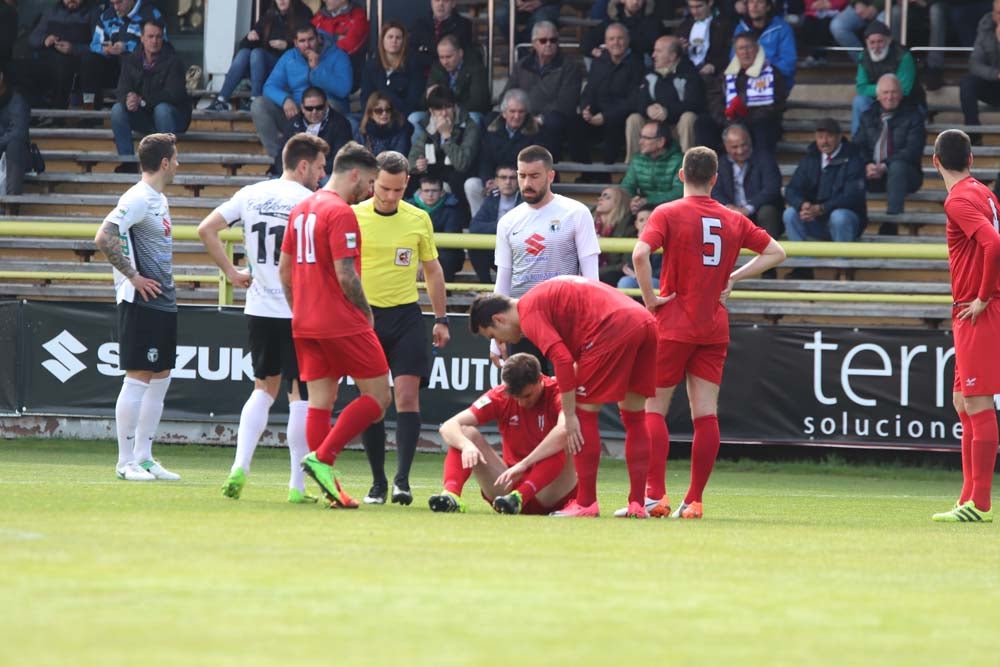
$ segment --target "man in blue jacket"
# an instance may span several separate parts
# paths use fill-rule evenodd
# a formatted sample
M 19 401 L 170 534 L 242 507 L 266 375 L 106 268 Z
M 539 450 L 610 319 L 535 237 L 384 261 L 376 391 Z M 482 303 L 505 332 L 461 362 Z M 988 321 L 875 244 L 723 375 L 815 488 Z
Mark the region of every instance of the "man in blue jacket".
M 283 133 L 287 123 L 298 115 L 303 93 L 311 86 L 316 86 L 325 92 L 331 106 L 346 115 L 349 110 L 347 98 L 351 90 L 353 78 L 349 56 L 335 45 L 321 42 L 313 25 L 307 23 L 296 30 L 293 49 L 289 49 L 278 61 L 264 86 L 263 95 L 254 99 L 251 109 L 252 118 L 260 140 L 269 155 L 278 155 L 286 138 Z
M 757 36 L 757 42 L 764 51 L 766 59 L 784 75 L 789 94 L 794 85 L 797 56 L 796 44 L 793 30 L 783 17 L 774 15 L 772 0 L 746 0 L 747 16 L 739 22 L 734 32 L 733 37 L 745 32 L 751 32 Z

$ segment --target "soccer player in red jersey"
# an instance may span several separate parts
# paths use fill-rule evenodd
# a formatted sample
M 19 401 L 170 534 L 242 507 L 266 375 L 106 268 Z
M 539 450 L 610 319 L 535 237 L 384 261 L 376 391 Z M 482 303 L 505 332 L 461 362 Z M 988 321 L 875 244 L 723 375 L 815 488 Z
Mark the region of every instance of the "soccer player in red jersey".
M 672 516 L 682 518 L 702 518 L 702 495 L 720 448 L 720 435 L 717 413 L 718 396 L 729 339 L 729 324 L 725 301 L 736 281 L 757 275 L 779 264 L 786 257 L 783 248 L 751 220 L 711 199 L 710 193 L 717 179 L 718 159 L 715 152 L 705 147 L 693 147 L 686 152 L 679 175 L 684 184 L 684 199 L 661 205 L 651 215 L 632 254 L 635 272 L 647 308 L 655 315 L 658 328 L 656 395 L 646 403 L 646 423 L 652 444 L 645 506 L 653 517 L 671 516 L 665 485 L 665 469 L 670 443 L 665 418 L 675 387 L 685 378 L 694 428 L 691 479 L 687 495 Z M 659 295 L 655 291 L 651 281 L 650 252 L 664 248 Z M 759 255 L 734 272 L 739 253 L 745 247 Z
M 465 482 L 475 474 L 483 496 L 497 512 L 507 514 L 547 514 L 566 505 L 576 495 L 576 473 L 565 453 L 566 430 L 560 422 L 561 403 L 558 385 L 555 380 L 542 374 L 539 360 L 529 353 L 517 353 L 506 360 L 501 372 L 502 385 L 493 388 L 481 396 L 469 407 L 446 421 L 439 430 L 445 444 L 449 446 L 444 465 L 444 487 L 441 493 L 429 497 L 429 507 L 436 512 L 464 512 L 466 507 L 461 495 Z M 502 460 L 495 452 L 478 429 L 481 424 L 497 421 L 502 441 Z
M 608 285 L 576 276 L 561 276 L 539 283 L 518 300 L 496 293 L 478 296 L 470 308 L 470 329 L 474 333 L 506 343 L 517 343 L 524 335 L 553 363 L 561 396 L 568 450 L 573 453 L 578 480 L 577 497 L 560 511 L 552 513 L 557 516 L 594 517 L 599 515 L 596 482 L 601 452 L 598 413 L 603 403 L 617 402 L 626 432 L 625 455 L 630 481 L 629 503 L 624 517 L 648 518 L 643 502 L 650 447 L 644 412 L 645 399 L 654 395 L 656 342 L 655 320 L 640 304 Z
M 1000 202 L 988 188 L 969 174 L 973 159 L 970 138 L 963 132 L 955 129 L 942 132 L 935 140 L 933 162 L 943 179 L 948 192 L 944 207 L 947 218 L 946 231 L 952 287 L 955 364 L 954 404 L 963 428 L 961 450 L 964 487 L 953 510 L 933 515 L 933 521 L 956 522 L 992 522 L 991 487 L 998 447 L 998 425 L 993 395 L 1000 392 L 1000 355 L 996 352 L 1000 337 L 1000 223 L 997 218 Z
M 303 470 L 317 482 L 332 507 L 356 508 L 359 504 L 342 489 L 332 464 L 348 442 L 381 417 L 390 401 L 387 361 L 372 327 L 373 315 L 360 281 L 361 238 L 356 217 L 350 205 L 370 196 L 377 166 L 374 156 L 360 145 L 349 141 L 335 156 L 332 176 L 325 187 L 292 209 L 281 246 L 279 273 L 285 295 L 292 312 L 292 331 L 302 380 L 307 382 L 309 404 L 306 422 L 306 437 L 310 452 L 302 461 Z M 361 395 L 345 407 L 331 429 L 331 413 L 338 391 L 339 379 L 347 374 L 353 377 Z

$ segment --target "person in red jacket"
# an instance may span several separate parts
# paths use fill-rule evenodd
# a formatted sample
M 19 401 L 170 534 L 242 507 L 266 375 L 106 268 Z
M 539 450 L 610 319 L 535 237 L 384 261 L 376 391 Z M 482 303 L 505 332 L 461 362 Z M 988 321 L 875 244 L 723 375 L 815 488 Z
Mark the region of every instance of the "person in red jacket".
M 353 4 L 350 0 L 323 0 L 323 5 L 313 17 L 312 22 L 317 29 L 329 36 L 336 45 L 350 56 L 353 72 L 352 91 L 360 87 L 361 78 L 360 74 L 367 50 L 367 42 L 369 34 L 369 22 L 364 8 Z

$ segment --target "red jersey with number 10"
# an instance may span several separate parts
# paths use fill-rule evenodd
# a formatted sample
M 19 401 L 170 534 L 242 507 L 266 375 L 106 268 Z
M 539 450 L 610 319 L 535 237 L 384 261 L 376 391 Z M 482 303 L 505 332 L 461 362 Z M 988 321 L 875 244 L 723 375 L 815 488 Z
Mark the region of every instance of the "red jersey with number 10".
M 760 254 L 772 240 L 766 232 L 740 213 L 728 209 L 708 196 L 687 196 L 682 199 L 658 206 L 651 215 L 640 237 L 654 251 L 661 247 L 665 250 L 660 279 L 660 295 L 666 296 L 676 293 L 676 298 L 659 308 L 656 314 L 660 339 L 706 344 L 725 343 L 729 340 L 728 312 L 719 300 L 733 270 L 741 249 L 747 248 Z
M 981 228 L 990 227 L 996 232 L 1000 227 L 998 216 L 1000 204 L 993 192 L 980 182 L 970 176 L 954 185 L 947 196 L 944 206 L 947 218 L 946 231 L 952 286 L 953 301 L 962 303 L 974 301 L 979 294 L 983 277 L 984 254 L 981 245 L 973 238 Z M 990 299 L 1000 298 L 1000 284 L 990 290 Z
M 319 339 L 353 335 L 371 328 L 366 315 L 345 296 L 337 277 L 334 262 L 353 257 L 355 271 L 360 275 L 360 257 L 361 239 L 357 219 L 352 209 L 339 195 L 328 190 L 319 190 L 292 210 L 280 250 L 290 256 L 292 267 L 293 304 L 292 313 L 293 337 Z

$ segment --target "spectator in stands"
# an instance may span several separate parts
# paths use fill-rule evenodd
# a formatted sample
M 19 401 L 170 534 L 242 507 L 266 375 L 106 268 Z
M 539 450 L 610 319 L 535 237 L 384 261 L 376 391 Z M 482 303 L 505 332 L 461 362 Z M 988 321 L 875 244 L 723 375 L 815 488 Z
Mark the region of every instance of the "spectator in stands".
M 463 183 L 474 171 L 481 135 L 479 124 L 471 120 L 468 113 L 457 105 L 451 89 L 446 86 L 433 86 L 428 94 L 429 119 L 420 125 L 414 137 L 408 157 L 412 174 L 419 176 L 428 175 L 438 176 L 449 186 L 451 193 L 464 199 Z
M 253 101 L 262 95 L 264 85 L 280 57 L 292 46 L 297 28 L 309 23 L 312 18 L 312 11 L 300 0 L 275 0 L 273 4 L 262 14 L 254 26 L 240 42 L 217 97 L 207 109 L 211 111 L 226 111 L 230 109 L 229 100 L 241 81 L 249 77 L 251 88 L 251 97 L 239 103 L 239 111 L 249 111 Z
M 683 194 L 683 186 L 678 174 L 683 158 L 676 142 L 671 139 L 669 127 L 665 124 L 650 120 L 641 129 L 639 140 L 640 152 L 632 159 L 620 186 L 630 195 L 629 208 L 633 214 L 647 203 L 657 205 L 680 198 Z
M 134 155 L 132 133 L 136 132 L 143 136 L 153 133 L 181 134 L 190 125 L 192 105 L 186 89 L 185 67 L 171 45 L 165 42 L 163 24 L 157 20 L 150 20 L 143 24 L 140 46 L 122 60 L 121 72 L 116 95 L 117 100 L 111 111 L 111 122 L 116 148 L 119 155 Z M 138 164 L 129 161 L 116 168 L 116 173 L 138 173 Z
M 404 119 L 399 110 L 395 109 L 391 100 L 386 93 L 376 91 L 369 96 L 361 119 L 354 136 L 355 140 L 375 155 L 387 151 L 395 151 L 405 155 L 409 153 L 411 146 L 412 125 Z
M 322 5 L 312 19 L 313 25 L 330 39 L 338 48 L 347 53 L 352 63 L 353 81 L 360 85 L 362 67 L 364 63 L 369 32 L 369 23 L 364 7 L 353 4 L 351 0 L 323 0 Z
M 498 164 L 493 179 L 494 187 L 490 189 L 482 205 L 472 219 L 469 226 L 469 233 L 496 235 L 498 221 L 504 215 L 522 202 L 517 177 L 516 163 Z M 493 283 L 495 278 L 490 274 L 494 264 L 494 250 L 469 250 L 468 255 L 480 283 Z
M 677 28 L 676 32 L 691 62 L 703 77 L 709 78 L 721 75 L 730 60 L 730 52 L 733 30 L 729 15 L 720 11 L 712 0 L 688 0 L 687 4 L 688 12 Z
M 863 48 L 864 44 L 859 35 L 875 20 L 884 21 L 884 0 L 855 0 L 849 4 L 834 17 L 830 25 L 830 32 L 836 44 L 843 47 L 858 48 Z
M 18 19 L 17 4 L 16 0 L 0 0 L 0 67 L 4 66 L 11 61 L 13 49 L 18 33 Z
M 558 22 L 561 10 L 562 0 L 516 0 L 515 25 L 522 27 L 515 32 L 515 43 L 521 43 L 527 40 L 530 33 L 539 22 L 546 21 L 554 24 Z M 497 2 L 495 6 L 495 21 L 501 38 L 507 39 L 509 35 L 509 2 Z
M 630 208 L 629 192 L 618 186 L 607 186 L 601 193 L 595 206 L 591 209 L 596 235 L 600 238 L 617 238 L 634 237 L 635 233 Z M 602 251 L 598 258 L 599 280 L 615 286 L 622 276 L 626 257 L 624 253 L 611 253 Z
M 450 34 L 457 37 L 460 47 L 471 57 L 481 61 L 481 54 L 477 45 L 473 38 L 473 28 L 470 20 L 460 15 L 456 8 L 456 0 L 430 0 L 432 15 L 430 19 L 422 18 L 413 24 L 411 36 L 411 48 L 421 72 L 426 77 L 431 66 L 437 59 L 437 46 L 443 36 Z
M 604 163 L 611 164 L 620 159 L 625 145 L 625 120 L 635 105 L 635 97 L 643 76 L 641 60 L 629 57 L 629 35 L 627 29 L 619 23 L 613 23 L 607 27 L 605 34 L 605 48 L 601 55 L 593 60 L 586 86 L 581 95 L 581 114 L 575 117 L 573 135 L 570 150 L 574 160 L 589 164 L 595 143 L 603 139 L 602 159 Z M 600 174 L 583 174 L 578 182 L 599 182 L 603 180 Z
M 620 289 L 639 288 L 630 255 L 626 259 L 622 267 L 623 276 L 618 280 L 617 286 Z M 640 236 L 655 206 L 648 204 L 636 211 L 634 223 L 635 235 Z M 662 267 L 663 253 L 652 253 L 649 258 L 652 272 L 652 284 L 655 289 L 659 288 L 659 280 Z
M 461 233 L 468 223 L 468 217 L 458 198 L 444 191 L 443 182 L 439 176 L 426 175 L 419 178 L 419 185 L 410 202 L 426 212 L 431 219 L 435 234 L 446 233 Z M 444 275 L 445 282 L 453 282 L 456 273 L 462 269 L 465 259 L 465 250 L 460 248 L 440 248 L 439 259 Z
M 75 77 L 79 77 L 81 60 L 89 52 L 92 29 L 100 13 L 98 7 L 87 0 L 62 0 L 44 11 L 29 36 L 29 42 L 34 58 L 17 61 L 16 83 L 30 95 L 34 104 L 56 108 L 67 108 Z
M 865 47 L 859 58 L 856 83 L 857 94 L 852 102 L 852 134 L 857 134 L 861 117 L 875 102 L 877 81 L 886 73 L 893 73 L 901 84 L 904 98 L 903 103 L 919 110 L 922 116 L 926 108 L 926 97 L 923 89 L 917 79 L 917 72 L 914 57 L 908 49 L 894 41 L 888 27 L 880 21 L 874 21 L 865 29 Z
M 746 0 L 747 17 L 738 23 L 734 32 L 734 38 L 745 33 L 751 33 L 756 37 L 756 41 L 763 50 L 767 61 L 784 76 L 786 89 L 789 93 L 793 89 L 797 55 L 794 33 L 791 28 L 782 17 L 774 15 L 773 0 Z
M 575 116 L 580 97 L 583 74 L 582 64 L 576 59 L 567 56 L 560 51 L 558 29 L 554 23 L 547 21 L 537 21 L 532 28 L 532 53 L 517 61 L 510 73 L 504 92 L 517 88 L 528 93 L 528 108 L 532 111 L 536 123 L 544 134 L 548 146 L 557 162 L 561 157 L 561 149 L 569 124 Z
M 101 14 L 93 30 L 89 51 L 83 55 L 80 66 L 80 79 L 84 109 L 100 108 L 102 104 L 99 94 L 102 88 L 108 88 L 115 85 L 119 78 L 123 57 L 133 52 L 139 46 L 143 23 L 152 19 L 162 20 L 162 16 L 149 0 L 109 0 L 107 7 Z
M 604 50 L 602 43 L 606 35 L 607 28 L 611 25 L 617 23 L 625 27 L 628 33 L 632 53 L 641 58 L 652 51 L 655 40 L 664 33 L 663 25 L 653 17 L 655 3 L 651 0 L 612 0 L 607 9 L 607 16 L 603 18 L 602 23 L 589 30 L 582 41 L 580 49 L 583 54 L 596 58 L 600 57 Z
M 960 99 L 965 125 L 980 125 L 978 102 L 982 101 L 993 106 L 1000 105 L 1000 35 L 1000 0 L 995 0 L 992 12 L 982 17 L 978 24 L 978 30 L 973 50 L 969 58 L 969 73 L 963 76 L 960 82 Z M 982 141 L 981 134 L 969 134 L 974 145 L 980 145 Z
M 719 160 L 718 179 L 712 191 L 712 197 L 727 207 L 740 213 L 754 221 L 758 226 L 764 229 L 775 239 L 779 239 L 782 231 L 781 212 L 783 204 L 781 194 L 782 178 L 778 164 L 773 154 L 763 149 L 753 150 L 750 133 L 745 127 L 739 124 L 732 124 L 725 129 L 722 136 L 725 153 Z
M 949 33 L 957 38 L 952 45 L 960 47 L 973 47 L 978 36 L 980 20 L 991 13 L 993 4 L 990 0 L 969 0 L 959 1 L 931 0 L 929 11 L 930 32 L 929 37 L 929 46 L 938 48 L 927 53 L 926 69 L 923 78 L 927 90 L 938 90 L 943 84 L 944 53 L 941 49 L 947 45 Z M 897 8 L 893 8 L 894 21 Z
M 304 91 L 311 86 L 319 87 L 326 93 L 329 104 L 345 115 L 349 110 L 347 99 L 352 83 L 351 66 L 347 54 L 334 45 L 322 43 L 313 24 L 306 24 L 297 28 L 294 40 L 294 48 L 287 51 L 278 61 L 265 84 L 262 96 L 255 99 L 251 107 L 252 118 L 259 137 L 268 155 L 277 155 L 287 138 L 282 134 L 287 122 L 297 115 Z
M 427 82 L 428 87 L 436 85 L 444 85 L 450 88 L 454 94 L 457 103 L 462 109 L 470 114 L 476 122 L 481 124 L 483 115 L 490 110 L 491 104 L 490 84 L 485 67 L 477 58 L 465 58 L 465 52 L 456 36 L 451 33 L 442 37 L 437 46 L 438 59 L 431 68 Z
M 742 122 L 750 130 L 754 147 L 773 152 L 781 135 L 782 114 L 788 91 L 783 74 L 767 60 L 751 33 L 742 33 L 735 38 L 735 56 L 726 70 L 723 83 L 710 93 L 710 110 L 712 119 L 720 128 L 731 122 Z
M 848 4 L 848 0 L 805 0 L 805 9 L 802 22 L 799 29 L 799 41 L 810 53 L 804 62 L 804 66 L 811 67 L 827 64 L 824 52 L 820 47 L 825 47 L 833 44 L 833 39 L 830 28 L 832 21 Z
M 926 135 L 925 124 L 922 114 L 914 108 L 902 104 L 903 96 L 901 84 L 896 75 L 889 73 L 879 77 L 877 88 L 877 104 L 869 109 L 862 115 L 860 128 L 854 139 L 866 160 L 865 175 L 868 192 L 887 192 L 886 213 L 891 214 L 903 213 L 906 195 L 917 191 L 923 183 L 922 158 Z M 879 229 L 879 234 L 896 234 L 896 225 L 886 222 Z
M 415 59 L 408 52 L 408 36 L 405 27 L 397 21 L 387 21 L 381 28 L 377 51 L 366 61 L 363 71 L 361 85 L 361 100 L 368 100 L 375 91 L 382 93 L 391 103 L 394 110 L 405 117 L 419 108 L 425 88 L 425 80 L 415 63 Z M 409 151 L 399 151 L 405 154 Z
M 303 94 L 300 113 L 289 121 L 283 133 L 285 137 L 290 138 L 299 133 L 305 133 L 317 136 L 325 141 L 329 147 L 326 157 L 326 175 L 332 174 L 333 161 L 336 154 L 347 142 L 353 139 L 352 128 L 346 117 L 328 105 L 326 95 L 322 89 L 311 85 Z M 282 155 L 283 149 L 277 153 L 271 171 L 273 176 L 280 176 L 283 171 Z
M 817 121 L 814 141 L 798 164 L 792 177 L 785 189 L 786 208 L 783 217 L 786 233 L 789 240 L 802 241 L 807 239 L 846 242 L 856 241 L 867 222 L 865 187 L 865 159 L 858 148 L 843 137 L 838 122 L 830 117 Z M 794 269 L 789 278 L 812 278 L 812 269 Z
M 30 107 L 25 98 L 6 82 L 10 63 L 0 63 L 0 157 L 6 157 L 6 194 L 19 195 L 23 193 L 23 183 L 24 175 L 29 166 L 29 143 Z
M 695 131 L 697 116 L 707 110 L 706 92 L 703 79 L 684 53 L 680 39 L 675 36 L 661 36 L 654 44 L 652 56 L 652 68 L 647 71 L 638 96 L 637 113 L 630 115 L 626 122 L 627 153 L 626 161 L 631 163 L 631 158 L 638 146 L 638 138 L 643 124 L 648 120 L 665 123 L 679 141 L 681 153 L 696 144 Z
M 488 127 L 481 140 L 478 163 L 478 175 L 467 179 L 464 185 L 464 190 L 473 216 L 477 213 L 487 193 L 495 189 L 496 184 L 492 179 L 498 164 L 514 164 L 521 150 L 533 144 L 542 145 L 534 118 L 529 111 L 527 93 L 518 89 L 511 89 L 505 93 L 500 105 L 500 114 Z

